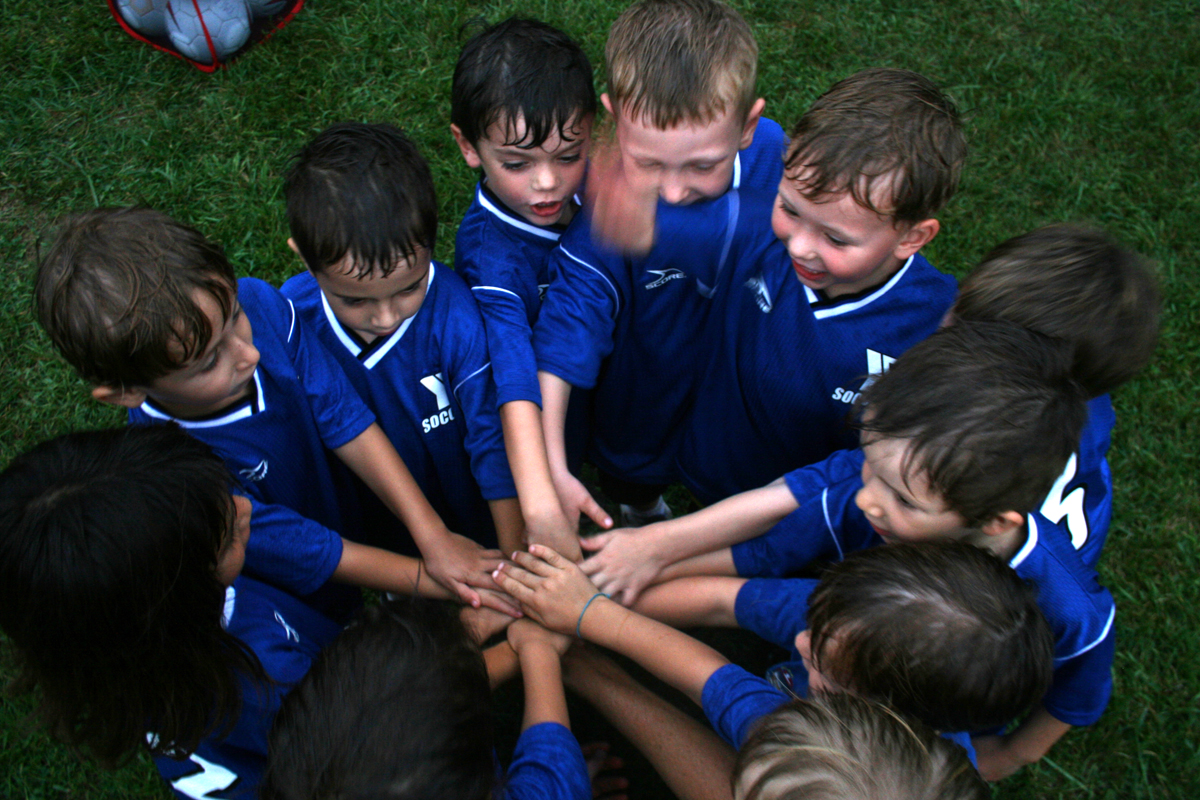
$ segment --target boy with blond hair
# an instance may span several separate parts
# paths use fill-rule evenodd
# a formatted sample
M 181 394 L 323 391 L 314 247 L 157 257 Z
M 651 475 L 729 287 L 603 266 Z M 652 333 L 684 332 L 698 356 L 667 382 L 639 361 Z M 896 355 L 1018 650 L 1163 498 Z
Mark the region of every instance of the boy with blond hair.
M 565 511 L 573 518 L 582 510 L 605 528 L 612 522 L 568 469 L 564 435 L 565 418 L 572 391 L 591 390 L 594 412 L 587 456 L 599 468 L 602 488 L 630 521 L 669 516 L 661 498 L 662 487 L 674 480 L 674 443 L 707 354 L 695 341 L 707 324 L 710 296 L 728 262 L 733 235 L 745 210 L 740 195 L 748 189 L 770 190 L 779 182 L 785 138 L 778 124 L 761 118 L 765 102 L 755 94 L 757 47 L 748 24 L 735 10 L 717 0 L 643 0 L 624 11 L 611 28 L 606 48 L 608 91 L 600 99 L 614 119 L 617 153 L 613 167 L 622 175 L 630 192 L 609 191 L 606 200 L 632 195 L 648 197 L 656 219 L 655 239 L 648 252 L 634 256 L 595 239 L 606 232 L 599 206 L 564 235 L 550 263 L 552 279 L 533 336 L 543 400 L 543 421 L 551 470 Z

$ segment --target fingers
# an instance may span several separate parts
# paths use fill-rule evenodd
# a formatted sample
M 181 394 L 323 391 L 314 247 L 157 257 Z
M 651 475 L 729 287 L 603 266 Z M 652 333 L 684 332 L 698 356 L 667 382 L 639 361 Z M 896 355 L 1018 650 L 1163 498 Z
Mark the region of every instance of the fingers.
M 518 605 L 510 598 L 506 595 L 496 591 L 488 589 L 483 589 L 478 592 L 482 606 L 498 611 L 513 618 L 521 618 L 523 614 Z
M 530 554 L 544 560 L 548 564 L 557 570 L 567 569 L 572 562 L 568 562 L 564 557 L 554 550 L 544 545 L 531 545 Z
M 585 514 L 594 522 L 603 529 L 609 529 L 613 526 L 613 521 L 607 513 L 594 499 L 590 494 L 585 492 L 585 495 L 580 504 L 579 509 Z
M 534 544 L 530 546 L 530 552 L 514 552 L 512 560 L 528 571 L 542 577 L 549 577 L 564 569 L 567 563 L 558 553 L 546 546 Z
M 468 584 L 460 581 L 451 580 L 451 588 L 464 604 L 470 605 L 473 608 L 479 608 L 482 604 L 478 593 L 473 590 Z
M 505 591 L 519 601 L 524 602 L 541 581 L 540 577 L 511 562 L 507 562 L 500 565 L 492 574 L 493 581 Z M 525 591 L 523 592 L 514 591 L 511 586 L 515 584 Z
M 600 550 L 607 545 L 613 536 L 613 533 L 611 532 L 598 534 L 588 537 L 580 537 L 579 542 L 582 549 L 592 552 Z

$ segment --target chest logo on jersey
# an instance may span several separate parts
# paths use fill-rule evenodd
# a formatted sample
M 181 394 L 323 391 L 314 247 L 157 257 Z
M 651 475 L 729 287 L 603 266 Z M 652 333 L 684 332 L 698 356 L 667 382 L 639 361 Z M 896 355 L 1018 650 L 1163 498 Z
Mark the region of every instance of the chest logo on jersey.
M 450 406 L 449 394 L 446 388 L 442 372 L 419 379 L 420 383 L 436 397 L 439 412 L 422 420 L 422 428 L 425 433 L 429 433 L 433 430 L 454 420 L 453 410 Z
M 831 396 L 833 400 L 851 404 L 857 400 L 862 390 L 866 389 L 876 377 L 886 371 L 894 363 L 895 358 L 870 349 L 866 349 L 866 357 L 869 376 L 857 390 L 850 388 L 836 388 Z
M 772 299 L 763 279 L 761 274 L 752 277 L 746 281 L 745 285 L 753 294 L 756 303 L 763 313 L 770 313 L 773 307 Z
M 543 302 L 548 288 L 548 284 L 538 284 L 538 297 L 539 303 Z
M 239 475 L 251 482 L 259 482 L 266 478 L 268 473 L 268 463 L 264 458 L 255 467 L 239 470 Z
M 681 270 L 673 268 L 669 268 L 662 270 L 646 269 L 647 274 L 658 276 L 654 279 L 643 287 L 648 290 L 657 288 L 672 280 L 685 278 L 686 274 Z
M 285 634 L 285 638 L 296 642 L 300 642 L 300 637 L 294 628 L 288 624 L 277 609 L 274 613 L 274 619 L 283 627 Z

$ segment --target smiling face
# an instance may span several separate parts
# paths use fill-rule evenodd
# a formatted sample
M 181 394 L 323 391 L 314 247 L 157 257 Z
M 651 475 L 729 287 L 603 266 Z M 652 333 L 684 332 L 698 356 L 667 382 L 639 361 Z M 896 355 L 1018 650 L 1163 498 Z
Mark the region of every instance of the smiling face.
M 853 294 L 882 284 L 896 272 L 908 258 L 935 235 L 938 229 L 938 221 L 930 219 L 912 225 L 902 224 L 897 228 L 893 217 L 881 215 L 857 203 L 849 191 L 815 199 L 804 196 L 805 174 L 797 176 L 785 174 L 780 183 L 772 219 L 772 227 L 776 235 L 785 245 L 792 260 L 794 272 L 802 284 L 814 290 L 822 290 L 831 297 Z
M 425 297 L 431 263 L 431 254 L 426 247 L 417 246 L 412 257 L 402 257 L 385 277 L 377 268 L 368 275 L 361 275 L 352 257 L 348 255 L 327 269 L 312 273 L 339 322 L 367 343 L 392 334 L 401 324 L 419 311 Z
M 253 334 L 250 322 L 235 297 L 228 319 L 223 313 L 220 303 L 207 292 L 196 290 L 193 299 L 208 319 L 213 334 L 203 353 L 178 369 L 154 381 L 141 391 L 174 416 L 183 419 L 203 417 L 221 410 L 250 395 L 253 390 L 253 375 L 260 357 L 253 343 Z
M 511 127 L 502 119 L 488 129 L 487 135 L 474 144 L 467 141 L 457 126 L 450 126 L 465 160 L 473 168 L 482 168 L 487 179 L 487 186 L 507 207 L 532 224 L 542 227 L 569 222 L 575 210 L 570 201 L 581 185 L 586 168 L 593 118 L 589 115 L 564 127 L 570 138 L 564 139 L 555 129 L 545 141 L 534 147 L 525 147 L 526 128 L 524 118 L 519 116 Z

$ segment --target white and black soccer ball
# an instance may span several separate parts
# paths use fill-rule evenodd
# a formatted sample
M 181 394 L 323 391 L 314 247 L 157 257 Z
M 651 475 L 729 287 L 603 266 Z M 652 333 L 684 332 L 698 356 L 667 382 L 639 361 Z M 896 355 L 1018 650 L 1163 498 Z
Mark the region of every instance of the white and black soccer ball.
M 124 21 L 132 28 L 145 36 L 152 37 L 163 37 L 167 36 L 166 21 L 166 13 L 167 0 L 116 0 L 116 6 Z
M 251 30 L 251 13 L 246 0 L 168 0 L 166 7 L 166 24 L 167 34 L 173 46 L 182 54 L 198 62 L 211 63 L 212 59 L 204 33 L 206 26 L 218 59 L 224 59 L 238 50 L 249 38 Z
M 247 0 L 254 17 L 267 17 L 276 15 L 285 9 L 289 5 L 289 0 Z

